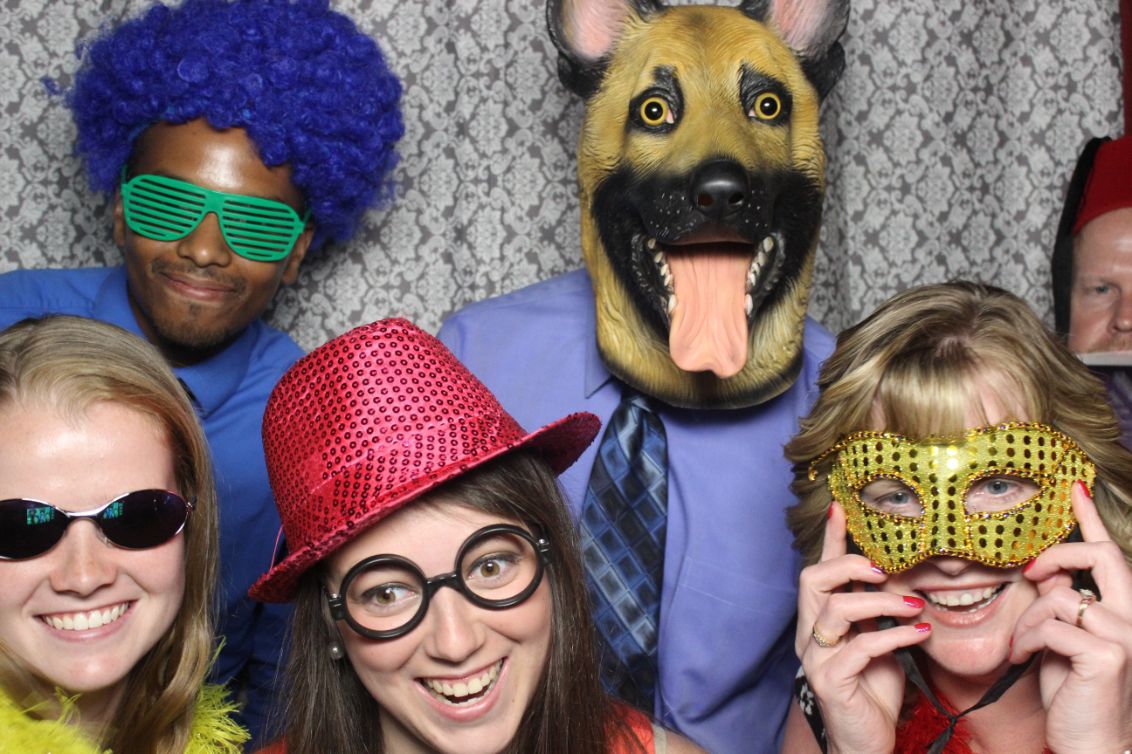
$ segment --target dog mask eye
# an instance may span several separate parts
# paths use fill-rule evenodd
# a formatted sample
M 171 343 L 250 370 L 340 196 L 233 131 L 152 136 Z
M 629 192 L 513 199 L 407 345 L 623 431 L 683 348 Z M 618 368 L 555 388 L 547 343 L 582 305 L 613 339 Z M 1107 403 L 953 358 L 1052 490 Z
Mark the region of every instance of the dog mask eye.
M 778 118 L 783 111 L 781 98 L 776 94 L 772 92 L 763 92 L 757 96 L 755 103 L 748 115 L 765 121 L 772 121 Z
M 674 123 L 674 118 L 668 103 L 662 97 L 652 96 L 641 102 L 638 112 L 641 122 L 648 127 L 656 127 Z

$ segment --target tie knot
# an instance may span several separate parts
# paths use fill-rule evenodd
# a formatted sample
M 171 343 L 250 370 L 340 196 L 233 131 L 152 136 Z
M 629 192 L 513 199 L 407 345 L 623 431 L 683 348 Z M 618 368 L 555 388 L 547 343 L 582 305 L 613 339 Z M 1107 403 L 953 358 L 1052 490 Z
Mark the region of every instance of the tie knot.
M 627 387 L 623 392 L 622 399 L 622 403 L 634 406 L 644 411 L 651 413 L 655 413 L 651 398 L 635 390 Z

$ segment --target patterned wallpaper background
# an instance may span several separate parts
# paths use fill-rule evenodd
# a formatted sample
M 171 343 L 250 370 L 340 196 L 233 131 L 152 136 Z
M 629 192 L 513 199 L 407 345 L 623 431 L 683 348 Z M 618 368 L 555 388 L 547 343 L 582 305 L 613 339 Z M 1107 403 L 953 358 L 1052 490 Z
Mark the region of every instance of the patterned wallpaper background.
M 1048 258 L 1065 185 L 1081 145 L 1091 136 L 1121 134 L 1118 0 L 854 0 L 846 36 L 847 69 L 822 112 L 830 183 L 811 314 L 835 331 L 854 322 L 891 294 L 917 283 L 963 277 L 995 282 L 1020 294 L 1049 318 Z M 555 54 L 546 34 L 543 0 L 331 0 L 377 38 L 405 83 L 405 136 L 397 175 L 400 193 L 391 208 L 368 215 L 358 235 L 347 245 L 327 248 L 306 264 L 298 284 L 281 292 L 269 318 L 308 349 L 357 324 L 392 315 L 407 316 L 429 330 L 466 302 L 505 292 L 581 265 L 573 157 L 582 107 L 555 79 Z M 72 150 L 74 131 L 66 109 L 41 83 L 45 75 L 66 84 L 76 66 L 75 41 L 149 4 L 131 0 L 0 0 L 0 216 L 3 227 L 0 268 L 115 264 L 121 257 L 112 241 L 109 197 L 92 195 Z

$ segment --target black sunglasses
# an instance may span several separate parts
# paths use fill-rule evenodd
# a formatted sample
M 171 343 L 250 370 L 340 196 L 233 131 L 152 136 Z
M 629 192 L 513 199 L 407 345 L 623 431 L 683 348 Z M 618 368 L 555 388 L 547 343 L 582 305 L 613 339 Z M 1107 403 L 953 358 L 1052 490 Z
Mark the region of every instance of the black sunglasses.
M 0 501 L 0 559 L 15 560 L 30 558 L 46 553 L 58 543 L 71 523 L 80 519 L 89 519 L 96 523 L 106 539 L 116 546 L 128 549 L 145 549 L 155 547 L 169 541 L 183 529 L 194 504 L 173 492 L 156 489 L 128 492 L 94 509 L 76 512 L 62 510 L 46 502 L 29 499 L 10 499 Z

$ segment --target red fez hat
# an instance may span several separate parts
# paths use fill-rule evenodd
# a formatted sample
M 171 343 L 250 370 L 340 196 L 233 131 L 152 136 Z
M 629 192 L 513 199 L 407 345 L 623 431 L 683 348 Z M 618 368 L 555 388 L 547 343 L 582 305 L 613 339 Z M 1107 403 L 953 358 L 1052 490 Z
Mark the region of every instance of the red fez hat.
M 1132 206 L 1132 137 L 1125 136 L 1103 143 L 1098 149 L 1079 209 L 1072 230 L 1074 236 L 1091 220 L 1110 211 Z
M 269 603 L 293 599 L 297 580 L 306 570 L 409 502 L 492 459 L 522 447 L 538 452 L 557 475 L 570 466 L 593 440 L 601 424 L 591 413 L 575 413 L 528 434 L 501 406 L 493 395 L 436 339 L 404 319 L 389 319 L 358 327 L 317 348 L 293 366 L 274 389 L 264 414 L 263 437 L 268 473 L 290 553 L 252 586 L 249 596 Z

